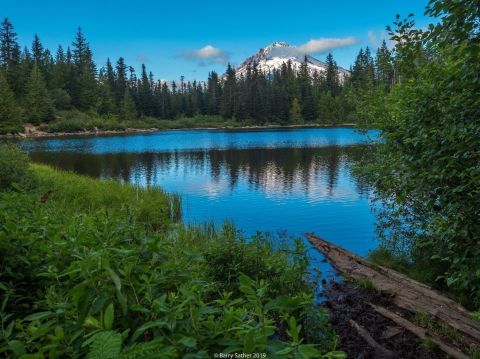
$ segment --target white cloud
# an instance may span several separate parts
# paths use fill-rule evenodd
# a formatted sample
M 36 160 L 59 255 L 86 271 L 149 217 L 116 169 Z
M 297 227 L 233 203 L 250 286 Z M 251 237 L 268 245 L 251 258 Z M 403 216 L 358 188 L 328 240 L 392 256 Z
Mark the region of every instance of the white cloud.
M 334 49 L 353 45 L 359 42 L 355 38 L 351 37 L 345 38 L 330 38 L 310 39 L 307 43 L 300 45 L 296 47 L 299 51 L 305 54 L 322 54 L 328 51 L 334 50 Z
M 186 51 L 178 56 L 188 60 L 195 61 L 201 66 L 209 65 L 214 63 L 225 64 L 228 62 L 229 54 L 225 51 L 215 47 L 211 45 L 207 45 L 199 49 L 192 50 Z
M 283 47 L 277 47 L 272 50 L 272 53 L 274 56 L 285 57 L 291 56 L 296 57 L 300 57 L 305 55 L 322 54 L 333 50 L 339 48 L 353 45 L 358 43 L 357 39 L 353 37 L 347 37 L 345 38 L 326 38 L 312 39 L 305 43 L 300 45 L 295 46 Z
M 383 31 L 368 31 L 367 37 L 368 41 L 370 47 L 375 50 L 381 46 L 384 39 L 386 41 L 387 47 L 391 49 L 392 48 L 394 47 L 394 42 L 390 40 L 390 37 L 386 30 L 381 30 Z

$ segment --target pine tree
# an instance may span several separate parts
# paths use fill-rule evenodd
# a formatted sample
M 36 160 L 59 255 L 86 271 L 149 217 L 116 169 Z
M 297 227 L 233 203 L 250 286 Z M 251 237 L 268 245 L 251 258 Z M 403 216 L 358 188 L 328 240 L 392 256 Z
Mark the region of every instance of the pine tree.
M 120 117 L 124 120 L 131 120 L 137 118 L 137 115 L 135 103 L 131 94 L 130 95 L 130 90 L 126 89 L 125 93 L 120 105 Z
M 54 108 L 52 100 L 48 91 L 42 74 L 37 65 L 34 65 L 27 87 L 27 93 L 25 99 L 25 108 L 27 120 L 35 124 L 52 120 L 54 117 Z
M 121 104 L 120 103 L 123 99 L 125 95 L 125 92 L 127 88 L 127 65 L 126 65 L 123 57 L 120 57 L 117 62 L 116 65 L 116 76 L 115 89 L 115 93 L 117 104 Z
M 142 71 L 141 78 L 139 86 L 139 100 L 138 98 L 139 106 L 139 110 L 142 116 L 147 116 L 152 115 L 153 109 L 153 97 L 152 90 L 149 77 L 148 77 L 145 64 L 142 64 Z
M 43 65 L 44 57 L 44 49 L 39 38 L 37 34 L 36 35 L 35 33 L 31 51 L 34 63 L 38 66 L 42 66 Z
M 111 91 L 114 91 L 115 87 L 116 77 L 112 64 L 109 58 L 107 58 L 106 69 L 106 77 Z
M 13 25 L 8 18 L 4 18 L 1 24 L 0 29 L 0 65 L 7 71 L 11 66 L 15 64 L 16 58 L 16 52 L 19 48 L 17 41 L 17 35 L 14 31 Z
M 0 68 L 4 70 L 5 72 L 6 79 L 11 89 L 18 98 L 23 94 L 26 79 L 22 76 L 22 72 L 20 59 L 21 55 L 20 47 L 17 41 L 17 35 L 14 31 L 13 24 L 5 17 L 0 26 Z
M 356 87 L 362 86 L 363 80 L 364 69 L 365 57 L 364 53 L 363 48 L 361 48 L 358 53 L 351 71 L 351 81 L 353 85 L 358 86 Z
M 337 96 L 340 92 L 340 86 L 338 74 L 338 67 L 336 63 L 333 58 L 333 54 L 329 53 L 326 60 L 327 65 L 326 76 L 326 84 L 327 88 L 333 96 Z
M 164 81 L 161 85 L 161 95 L 160 108 L 161 118 L 165 119 L 169 119 L 174 118 L 174 115 L 172 107 L 172 99 L 171 92 L 168 87 L 167 83 Z
M 284 87 L 280 71 L 274 71 L 271 80 L 271 107 L 270 114 L 271 112 L 271 117 L 274 122 L 287 123 L 289 118 L 289 113 L 290 107 L 289 103 L 288 94 Z
M 17 132 L 21 131 L 20 113 L 19 109 L 15 101 L 14 95 L 9 86 L 1 70 L 0 72 L 0 133 Z
M 62 46 L 59 46 L 56 54 L 55 63 L 53 67 L 51 84 L 53 89 L 60 89 L 67 90 L 69 86 L 68 85 L 70 75 L 69 66 L 67 62 L 66 56 Z
M 300 68 L 300 72 L 298 78 L 302 108 L 301 112 L 303 120 L 310 121 L 315 120 L 317 116 L 317 110 L 315 101 L 313 97 L 312 88 L 312 81 L 309 74 L 307 62 L 307 58 L 306 55 L 304 61 Z
M 366 88 L 370 88 L 374 85 L 375 79 L 375 70 L 374 61 L 370 51 L 369 47 L 366 47 L 365 54 L 365 62 L 364 66 L 365 70 L 365 76 L 364 74 L 365 80 L 363 81 L 365 81 L 364 85 Z
M 221 88 L 219 80 L 218 75 L 215 71 L 211 71 L 209 75 L 207 82 L 207 114 L 212 115 L 218 115 L 220 108 Z
M 110 115 L 115 113 L 116 106 L 114 97 L 108 82 L 104 82 L 99 85 L 99 93 L 97 107 L 97 112 L 101 115 Z
M 393 66 L 393 60 L 392 55 L 386 44 L 385 39 L 382 43 L 381 47 L 377 50 L 375 62 L 376 72 L 376 81 L 379 85 L 385 89 L 389 89 L 393 84 L 393 77 L 394 73 Z
M 289 114 L 289 119 L 291 123 L 295 124 L 299 124 L 303 123 L 303 119 L 301 113 L 301 108 L 299 100 L 295 97 L 292 102 L 292 103 Z
M 87 110 L 95 106 L 97 99 L 97 93 L 96 68 L 92 58 L 92 53 L 80 27 L 78 29 L 75 40 L 73 44 L 74 83 L 72 100 L 74 105 L 81 110 Z
M 225 118 L 233 118 L 236 106 L 235 102 L 236 92 L 237 91 L 236 86 L 236 75 L 235 71 L 229 63 L 226 72 L 226 78 L 223 84 L 222 98 L 221 101 L 221 115 Z
M 355 61 L 352 71 L 352 76 L 351 80 L 353 85 L 357 88 L 366 89 L 371 89 L 375 82 L 375 68 L 373 59 L 371 55 L 370 49 L 367 47 L 365 50 L 361 49 L 360 50 Z

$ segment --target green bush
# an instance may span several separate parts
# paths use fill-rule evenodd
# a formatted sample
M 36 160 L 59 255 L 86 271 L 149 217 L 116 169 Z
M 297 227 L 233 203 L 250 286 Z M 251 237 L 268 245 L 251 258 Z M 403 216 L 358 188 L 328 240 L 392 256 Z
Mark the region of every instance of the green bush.
M 143 189 L 113 181 L 102 181 L 53 170 L 49 167 L 34 165 L 33 169 L 39 178 L 37 187 L 28 192 L 0 192 L 0 294 L 3 299 L 0 305 L 0 356 L 19 357 L 26 354 L 36 357 L 145 358 L 211 358 L 215 352 L 265 352 L 270 357 L 289 358 L 293 357 L 312 358 L 335 349 L 335 337 L 322 311 L 313 316 L 307 313 L 314 311 L 312 293 L 306 280 L 302 263 L 279 252 L 260 238 L 254 239 L 252 244 L 239 238 L 231 225 L 218 232 L 213 226 L 186 227 L 171 220 L 180 216 L 169 212 L 175 208 L 171 196 L 157 189 Z M 298 323 L 321 330 L 325 337 L 320 343 L 303 341 L 304 332 Z M 216 249 L 227 255 L 227 250 L 234 250 L 240 259 L 236 264 L 228 263 L 232 256 L 222 258 L 214 253 Z M 231 275 L 211 272 L 225 267 Z
M 58 132 L 70 133 L 81 132 L 85 130 L 84 123 L 84 122 L 78 120 L 72 119 L 70 120 L 63 120 L 57 121 L 50 123 L 44 127 L 41 128 L 44 129 L 48 132 L 53 133 L 60 133 Z
M 291 255 L 276 256 L 275 254 L 282 250 L 291 249 L 282 247 L 274 249 L 272 239 L 265 234 L 259 233 L 249 240 L 240 236 L 232 225 L 226 224 L 223 230 L 223 235 L 220 241 L 209 240 L 204 252 L 204 256 L 207 263 L 207 274 L 216 283 L 220 285 L 219 291 L 235 292 L 239 276 L 243 274 L 257 280 L 269 280 L 270 285 L 267 292 L 272 296 L 289 295 L 306 289 L 304 278 L 307 262 L 306 253 L 300 241 L 296 243 L 297 247 L 291 250 Z M 208 232 L 215 232 L 211 228 Z
M 26 155 L 16 148 L 12 146 L 0 145 L 0 191 L 11 189 L 15 187 L 29 187 L 33 185 L 35 181 L 35 178 L 29 166 L 28 159 Z
M 118 117 L 114 116 L 109 116 L 105 118 L 93 117 L 85 122 L 85 129 L 92 131 L 96 130 L 113 131 L 121 131 L 126 129 L 128 127 L 124 123 L 119 121 Z
M 16 134 L 20 133 L 24 131 L 24 127 L 19 123 L 11 123 L 13 124 L 7 123 L 0 123 L 0 134 Z

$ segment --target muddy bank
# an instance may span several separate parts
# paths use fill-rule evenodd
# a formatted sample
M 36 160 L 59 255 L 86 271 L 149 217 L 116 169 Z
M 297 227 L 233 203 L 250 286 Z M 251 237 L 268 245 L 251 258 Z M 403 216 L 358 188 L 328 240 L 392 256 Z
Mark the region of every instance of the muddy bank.
M 350 281 L 332 282 L 326 285 L 324 293 L 326 300 L 324 304 L 328 311 L 332 324 L 340 338 L 340 349 L 346 352 L 349 358 L 407 358 L 426 359 L 447 358 L 447 355 L 437 348 L 429 348 L 429 343 L 423 341 L 413 334 L 400 327 L 394 322 L 377 313 L 368 303 L 377 304 L 403 315 L 408 315 L 405 311 L 392 305 L 389 298 L 372 289 L 363 288 Z M 352 325 L 352 321 L 367 331 L 376 343 L 386 351 L 384 352 L 374 347 L 367 342 Z

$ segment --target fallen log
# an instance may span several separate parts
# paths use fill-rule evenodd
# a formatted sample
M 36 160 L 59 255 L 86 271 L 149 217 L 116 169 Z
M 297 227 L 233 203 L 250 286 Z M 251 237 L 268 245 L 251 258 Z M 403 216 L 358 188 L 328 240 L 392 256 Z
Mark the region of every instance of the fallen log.
M 456 359 L 468 359 L 469 357 L 458 350 L 450 346 L 442 341 L 442 339 L 437 336 L 433 334 L 428 334 L 427 330 L 423 328 L 412 323 L 406 319 L 387 309 L 373 304 L 372 303 L 368 303 L 376 312 L 389 319 L 417 336 L 422 339 L 426 339 L 430 340 L 438 346 L 439 348 L 450 356 Z
M 307 232 L 306 237 L 313 246 L 320 251 L 338 272 L 352 277 L 356 279 L 369 279 L 375 288 L 391 296 L 393 304 L 412 312 L 429 314 L 460 332 L 464 337 L 466 342 L 471 345 L 480 346 L 480 322 L 473 319 L 468 311 L 457 303 L 424 284 L 415 281 L 391 269 L 375 265 L 361 257 L 341 247 L 331 243 Z
M 359 325 L 358 323 L 351 319 L 350 324 L 357 332 L 367 343 L 367 344 L 375 350 L 376 356 L 378 358 L 385 358 L 385 359 L 394 357 L 393 352 L 390 351 L 385 348 L 375 341 L 373 338 L 366 329 Z

